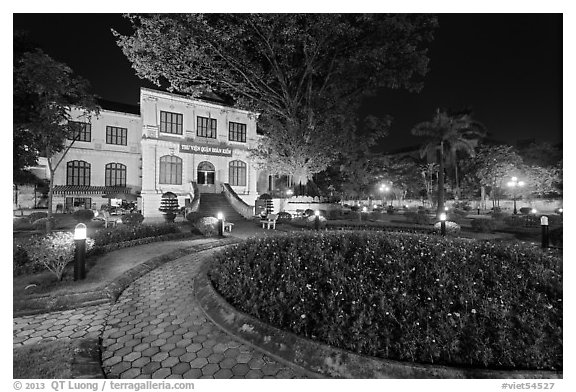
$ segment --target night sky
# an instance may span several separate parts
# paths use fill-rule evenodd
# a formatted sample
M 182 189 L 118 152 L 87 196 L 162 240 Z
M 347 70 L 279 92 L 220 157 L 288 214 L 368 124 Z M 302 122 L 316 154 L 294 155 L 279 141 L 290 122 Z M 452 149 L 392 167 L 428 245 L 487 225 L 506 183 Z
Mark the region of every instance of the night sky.
M 430 71 L 425 79 L 424 89 L 419 94 L 398 90 L 387 90 L 365 100 L 361 114 L 389 114 L 394 118 L 390 135 L 382 140 L 380 150 L 387 151 L 420 144 L 422 140 L 410 135 L 410 129 L 419 122 L 431 119 L 437 107 L 457 109 L 468 107 L 472 109 L 475 119 L 485 124 L 492 139 L 513 144 L 518 140 L 531 138 L 556 144 L 562 141 L 562 14 L 441 14 L 434 42 L 430 46 Z M 116 44 L 111 29 L 127 34 L 131 31 L 130 25 L 121 15 L 101 14 L 14 14 L 14 29 L 29 31 L 31 38 L 56 60 L 66 63 L 77 73 L 90 81 L 96 94 L 107 100 L 133 104 L 138 104 L 140 86 L 156 88 L 153 84 L 136 77 L 129 63 Z

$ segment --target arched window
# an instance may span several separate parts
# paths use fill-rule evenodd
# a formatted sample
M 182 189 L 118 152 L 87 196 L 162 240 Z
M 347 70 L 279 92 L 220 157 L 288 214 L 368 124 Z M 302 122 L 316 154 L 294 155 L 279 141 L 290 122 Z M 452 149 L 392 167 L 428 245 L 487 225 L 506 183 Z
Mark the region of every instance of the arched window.
M 176 156 L 168 155 L 160 158 L 160 172 L 159 183 L 163 184 L 167 184 L 182 185 L 182 159 Z
M 90 175 L 91 165 L 84 161 L 75 160 L 67 162 L 67 177 L 66 184 L 69 185 L 90 186 Z
M 105 186 L 126 186 L 126 166 L 120 163 L 110 163 L 105 165 Z
M 229 167 L 229 181 L 230 185 L 237 186 L 246 186 L 246 163 L 239 160 L 235 160 L 230 162 Z

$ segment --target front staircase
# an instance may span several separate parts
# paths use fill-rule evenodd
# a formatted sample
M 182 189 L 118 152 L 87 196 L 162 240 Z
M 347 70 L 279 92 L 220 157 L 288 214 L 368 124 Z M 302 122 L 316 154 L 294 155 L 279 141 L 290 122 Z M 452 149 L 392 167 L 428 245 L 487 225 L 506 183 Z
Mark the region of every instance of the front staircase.
M 216 217 L 218 212 L 223 212 L 225 221 L 232 222 L 236 222 L 246 220 L 241 215 L 236 212 L 222 193 L 202 193 L 200 196 L 200 202 L 198 210 L 198 214 L 203 217 L 209 216 Z

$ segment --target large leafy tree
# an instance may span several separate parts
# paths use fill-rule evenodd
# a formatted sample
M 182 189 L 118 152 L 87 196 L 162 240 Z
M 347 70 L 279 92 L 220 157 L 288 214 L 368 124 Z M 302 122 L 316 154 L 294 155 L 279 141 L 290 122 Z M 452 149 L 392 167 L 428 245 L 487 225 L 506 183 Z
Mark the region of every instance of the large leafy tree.
M 425 45 L 431 39 L 437 18 L 428 15 L 298 14 L 162 14 L 129 16 L 134 28 L 134 34 L 124 36 L 117 33 L 118 43 L 140 77 L 148 79 L 159 85 L 167 83 L 170 90 L 197 96 L 207 91 L 222 93 L 234 98 L 236 106 L 259 113 L 259 126 L 266 135 L 253 153 L 272 174 L 293 176 L 293 183 L 305 183 L 312 175 L 325 169 L 342 153 L 348 153 L 373 142 L 386 129 L 380 124 L 372 124 L 372 129 L 380 130 L 367 138 L 355 132 L 362 123 L 356 113 L 362 97 L 384 88 L 404 88 L 417 92 L 429 65 Z
M 499 198 L 501 193 L 506 192 L 506 185 L 510 178 L 514 176 L 521 177 L 521 170 L 523 166 L 522 158 L 511 145 L 498 145 L 494 146 L 484 145 L 479 147 L 474 161 L 476 169 L 476 176 L 480 182 L 480 186 L 489 188 L 493 206 L 499 205 Z
M 437 214 L 439 215 L 444 209 L 444 201 L 445 195 L 444 182 L 446 161 L 453 163 L 455 170 L 456 187 L 458 188 L 456 157 L 457 151 L 463 151 L 472 155 L 474 154 L 474 144 L 477 139 L 485 135 L 485 129 L 483 125 L 473 119 L 468 111 L 452 113 L 447 111 L 438 109 L 436 114 L 432 120 L 417 124 L 412 130 L 412 134 L 427 138 L 421 149 L 421 156 L 431 156 L 436 158 L 439 166 L 438 175 L 438 199 Z
M 64 64 L 56 61 L 39 49 L 32 49 L 19 53 L 15 53 L 14 76 L 14 122 L 13 126 L 14 144 L 14 173 L 24 172 L 26 166 L 36 165 L 40 156 L 46 157 L 49 171 L 48 202 L 48 218 L 52 216 L 53 177 L 55 172 L 79 134 L 79 130 L 70 123 L 70 110 L 74 108 L 81 111 L 88 121 L 90 116 L 98 112 L 98 108 L 95 98 L 89 91 L 89 83 L 74 74 L 70 68 Z M 49 219 L 47 229 L 50 230 Z

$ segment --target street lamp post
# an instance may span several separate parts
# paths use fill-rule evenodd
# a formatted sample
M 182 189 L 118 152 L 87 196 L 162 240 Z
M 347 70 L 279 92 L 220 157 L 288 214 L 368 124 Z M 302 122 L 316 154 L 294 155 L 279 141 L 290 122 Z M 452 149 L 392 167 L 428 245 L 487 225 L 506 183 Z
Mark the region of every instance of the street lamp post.
M 389 187 L 385 185 L 381 185 L 380 190 L 384 195 L 384 204 L 386 207 L 387 203 L 387 193 L 390 189 Z
M 516 197 L 516 191 L 517 187 L 523 187 L 525 183 L 522 181 L 518 181 L 518 177 L 512 177 L 510 183 L 509 181 L 507 185 L 512 188 L 513 196 L 513 201 L 514 205 L 513 210 L 513 214 L 515 215 L 517 214 Z
M 314 221 L 315 230 L 317 230 L 318 231 L 320 227 L 320 211 L 318 210 L 316 210 L 314 214 L 315 214 L 315 223 Z

